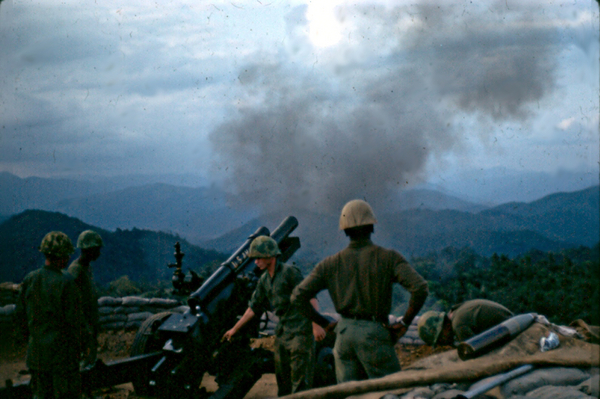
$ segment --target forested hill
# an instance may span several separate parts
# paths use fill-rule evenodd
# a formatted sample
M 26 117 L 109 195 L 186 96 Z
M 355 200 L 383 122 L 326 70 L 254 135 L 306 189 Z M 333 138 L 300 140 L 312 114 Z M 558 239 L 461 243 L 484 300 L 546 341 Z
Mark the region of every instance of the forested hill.
M 469 250 L 446 250 L 434 255 L 413 260 L 413 265 L 429 282 L 430 300 L 435 299 L 444 310 L 448 310 L 451 305 L 475 298 L 484 298 L 501 303 L 516 313 L 536 312 L 547 316 L 552 322 L 566 324 L 579 318 L 594 325 L 600 323 L 600 299 L 599 295 L 600 283 L 599 243 L 592 247 L 579 247 L 561 251 L 545 252 L 533 250 L 512 259 L 502 255 L 494 255 L 489 258 L 482 257 Z
M 121 276 L 126 275 L 133 280 L 150 282 L 169 281 L 173 271 L 166 266 L 170 263 L 174 263 L 174 245 L 178 240 L 185 255 L 183 260 L 185 272 L 190 269 L 200 273 L 203 267 L 225 260 L 226 256 L 215 251 L 202 249 L 189 243 L 180 237 L 166 233 L 135 229 L 110 232 L 87 224 L 63 214 L 36 210 L 29 210 L 9 218 L 0 224 L 0 254 L 2 254 L 0 266 L 0 281 L 20 282 L 27 273 L 40 267 L 44 261 L 44 257 L 38 250 L 41 240 L 47 232 L 55 230 L 62 231 L 68 235 L 75 245 L 78 236 L 83 230 L 92 229 L 101 234 L 105 245 L 101 256 L 93 265 L 95 279 L 101 284 L 107 283 Z M 77 251 L 72 260 L 78 255 Z

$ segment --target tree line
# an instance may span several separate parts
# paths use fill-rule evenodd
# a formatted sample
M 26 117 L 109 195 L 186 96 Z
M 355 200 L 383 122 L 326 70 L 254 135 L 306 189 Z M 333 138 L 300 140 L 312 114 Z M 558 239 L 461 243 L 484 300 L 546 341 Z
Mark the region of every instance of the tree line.
M 429 282 L 430 294 L 436 301 L 434 306 L 447 311 L 452 305 L 471 299 L 482 298 L 501 303 L 516 314 L 534 312 L 544 315 L 553 323 L 566 324 L 577 319 L 582 319 L 590 324 L 599 325 L 599 297 L 600 277 L 599 244 L 591 248 L 583 247 L 566 250 L 556 253 L 552 252 L 530 251 L 513 259 L 503 255 L 494 254 L 489 258 L 480 257 L 468 249 L 460 251 L 455 250 L 456 260 L 450 267 L 440 267 L 445 255 L 454 250 L 447 249 L 445 254 L 438 254 L 414 260 L 415 267 Z

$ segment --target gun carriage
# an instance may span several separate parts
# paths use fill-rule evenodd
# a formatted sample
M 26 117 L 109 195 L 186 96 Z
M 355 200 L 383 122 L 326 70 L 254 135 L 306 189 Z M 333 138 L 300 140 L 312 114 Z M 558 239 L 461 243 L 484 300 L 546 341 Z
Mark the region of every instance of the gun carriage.
M 177 242 L 175 254 L 176 263 L 168 266 L 175 268 L 172 279 L 174 291 L 180 294 L 191 293 L 186 301 L 190 309 L 183 314 L 168 312 L 158 313 L 147 319 L 138 330 L 131 348 L 130 358 L 106 364 L 99 360 L 91 367 L 82 370 L 82 380 L 85 392 L 89 393 L 97 389 L 132 382 L 138 396 L 203 398 L 208 397 L 215 399 L 242 398 L 265 373 L 274 372 L 273 353 L 263 348 L 251 348 L 250 340 L 259 336 L 262 320 L 257 317 L 247 324 L 231 341 L 220 342 L 224 332 L 231 328 L 246 309 L 249 300 L 258 282 L 258 270 L 248 256 L 250 244 L 254 238 L 263 235 L 271 236 L 278 244 L 282 253 L 281 258 L 285 263 L 300 247 L 300 238 L 290 236 L 298 224 L 297 218 L 289 216 L 271 233 L 266 227 L 260 227 L 205 281 L 192 270 L 188 276 L 182 270 L 183 255 Z M 336 382 L 330 345 L 336 337 L 328 336 L 324 342 L 318 343 L 317 350 L 318 363 L 315 371 L 315 386 L 322 386 Z M 14 386 L 7 380 L 7 386 L 0 391 L 0 399 L 32 397 L 28 383 Z M 211 394 L 200 388 L 201 382 L 205 373 L 213 374 L 219 387 L 217 391 Z

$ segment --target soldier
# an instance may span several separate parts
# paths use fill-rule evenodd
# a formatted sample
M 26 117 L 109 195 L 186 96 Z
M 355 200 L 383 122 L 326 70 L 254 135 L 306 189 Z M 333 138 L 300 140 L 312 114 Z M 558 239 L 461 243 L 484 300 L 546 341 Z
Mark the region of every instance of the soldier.
M 77 246 L 81 251 L 79 258 L 72 262 L 68 269 L 68 271 L 74 278 L 79 290 L 81 301 L 81 308 L 88 333 L 89 341 L 84 344 L 83 351 L 85 355 L 83 361 L 83 366 L 91 365 L 95 362 L 97 355 L 97 338 L 99 330 L 99 321 L 97 296 L 93 281 L 93 276 L 91 267 L 91 263 L 99 258 L 103 244 L 101 236 L 97 233 L 91 230 L 86 230 L 79 235 L 77 242 Z
M 79 371 L 79 361 L 82 339 L 84 332 L 78 289 L 72 277 L 68 274 L 63 272 L 74 249 L 70 239 L 62 232 L 54 231 L 46 234 L 41 243 L 40 248 L 46 259 L 43 267 L 28 274 L 23 281 L 16 309 L 16 318 L 17 326 L 23 337 L 28 338 L 28 346 L 26 363 L 31 373 L 31 386 L 35 398 L 81 398 L 81 383 Z
M 261 315 L 269 304 L 279 319 L 275 332 L 275 358 L 276 376 L 278 387 L 278 396 L 283 396 L 312 388 L 314 363 L 315 359 L 315 344 L 313 336 L 318 340 L 325 338 L 325 331 L 319 326 L 310 322 L 296 307 L 290 305 L 290 298 L 293 288 L 303 279 L 300 271 L 295 267 L 283 263 L 277 258 L 281 253 L 275 240 L 266 236 L 259 236 L 252 241 L 249 252 L 249 257 L 254 258 L 259 269 L 264 271 L 251 298 L 248 308 L 240 320 L 229 330 L 224 334 L 223 339 L 230 340 L 235 333 L 256 315 Z M 312 304 L 316 307 L 316 299 L 312 298 Z
M 499 324 L 512 317 L 513 313 L 502 305 L 498 303 L 483 299 L 475 299 L 453 306 L 449 313 L 433 311 L 428 311 L 421 316 L 418 322 L 418 331 L 419 335 L 424 342 L 431 346 L 442 345 L 456 345 L 455 340 L 462 342 Z
M 370 239 L 376 219 L 372 209 L 364 200 L 352 200 L 343 207 L 340 218 L 340 227 L 350 239 L 349 246 L 343 250 L 319 263 L 312 272 L 294 291 L 292 297 L 292 304 L 299 303 L 302 311 L 319 324 L 329 330 L 335 327 L 336 339 L 333 351 L 338 382 L 381 377 L 400 370 L 400 365 L 393 346 L 406 332 L 408 327 L 423 305 L 428 295 L 427 283 L 398 252 L 377 246 Z M 307 305 L 308 300 L 324 289 L 328 290 L 336 310 L 342 317 L 338 324 L 330 323 Z M 400 321 L 391 326 L 388 325 L 388 316 L 391 310 L 393 283 L 399 283 L 412 294 L 406 313 Z

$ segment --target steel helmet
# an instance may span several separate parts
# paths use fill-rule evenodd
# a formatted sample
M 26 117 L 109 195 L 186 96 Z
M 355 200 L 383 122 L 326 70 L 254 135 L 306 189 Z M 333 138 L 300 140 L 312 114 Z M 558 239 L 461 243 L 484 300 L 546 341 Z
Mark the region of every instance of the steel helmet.
M 275 257 L 282 254 L 276 241 L 270 237 L 266 236 L 259 236 L 253 240 L 250 246 L 249 255 L 250 258 L 264 258 Z
M 74 248 L 72 243 L 69 237 L 65 233 L 57 231 L 53 231 L 46 234 L 42 240 L 39 249 L 43 254 L 59 258 L 67 257 L 74 253 Z
M 102 239 L 100 235 L 94 231 L 90 230 L 86 230 L 79 235 L 77 242 L 77 248 L 85 249 L 95 247 L 103 247 L 103 243 Z
M 442 332 L 445 315 L 445 312 L 429 311 L 421 316 L 418 321 L 417 326 L 419 337 L 427 344 L 431 346 L 435 346 Z
M 343 208 L 341 212 L 339 224 L 340 230 L 366 225 L 373 225 L 377 223 L 374 213 L 370 205 L 366 202 L 362 200 L 351 200 Z

